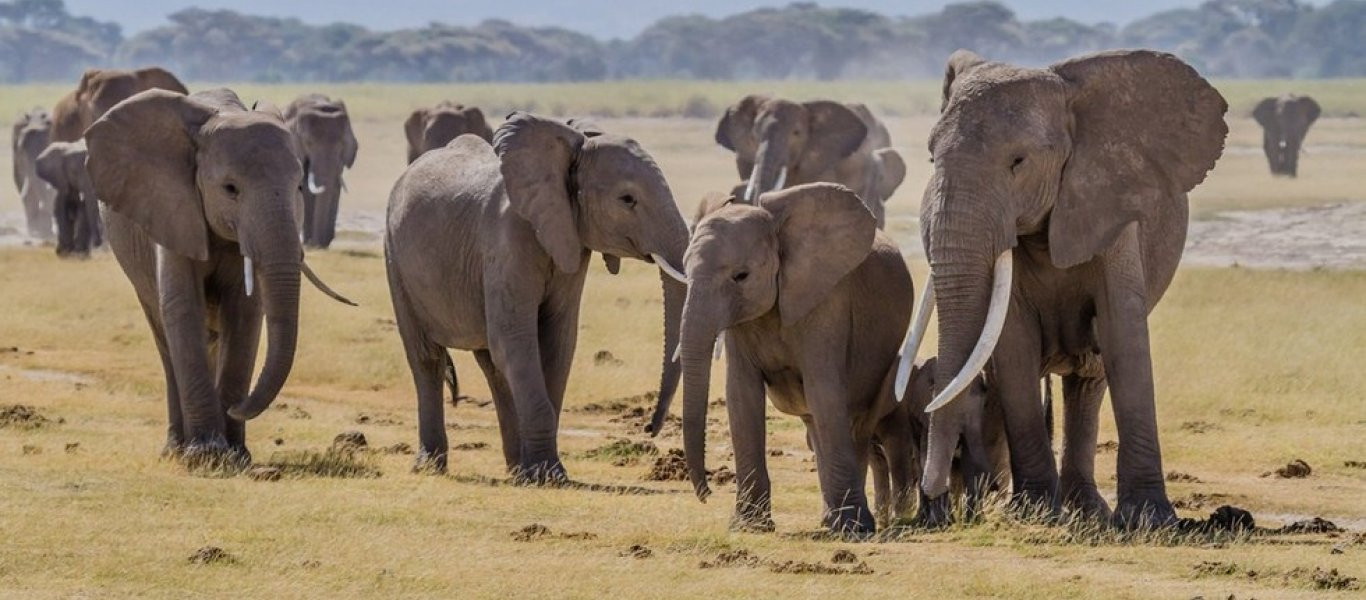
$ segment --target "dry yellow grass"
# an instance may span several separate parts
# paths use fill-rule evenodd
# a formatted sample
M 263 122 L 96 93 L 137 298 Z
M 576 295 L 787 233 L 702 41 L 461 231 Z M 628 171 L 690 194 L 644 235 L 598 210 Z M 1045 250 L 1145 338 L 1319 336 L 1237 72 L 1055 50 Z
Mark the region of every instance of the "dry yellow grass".
M 274 482 L 193 475 L 156 456 L 165 432 L 161 368 L 129 285 L 107 253 L 86 261 L 58 261 L 47 248 L 13 248 L 0 253 L 0 405 L 31 404 L 54 422 L 33 430 L 0 430 L 0 597 L 182 597 L 191 595 L 265 597 L 795 597 L 799 596 L 924 597 L 1347 597 L 1354 592 L 1314 590 L 1314 567 L 1363 578 L 1361 538 L 1314 535 L 1202 543 L 1074 541 L 1064 528 L 1018 523 L 996 514 L 984 523 L 864 545 L 813 538 L 821 500 L 799 422 L 786 416 L 770 421 L 770 446 L 785 453 L 771 458 L 778 534 L 730 534 L 726 529 L 734 486 L 722 486 L 709 504 L 698 504 L 684 483 L 644 482 L 650 460 L 622 467 L 583 454 L 616 438 L 644 439 L 608 414 L 579 411 L 587 404 L 638 395 L 657 386 L 661 331 L 658 281 L 647 266 L 630 262 L 613 278 L 595 261 L 585 297 L 579 349 L 560 441 L 572 476 L 578 481 L 658 492 L 644 495 L 585 489 L 531 489 L 492 484 L 504 476 L 493 410 L 470 402 L 448 410 L 452 444 L 484 442 L 487 447 L 453 452 L 451 478 L 410 474 L 411 455 L 376 454 L 379 479 L 289 478 Z M 1360 533 L 1366 526 L 1366 471 L 1345 463 L 1366 460 L 1366 373 L 1359 368 L 1366 336 L 1366 273 L 1185 269 L 1152 319 L 1166 467 L 1201 480 L 1170 484 L 1174 500 L 1226 494 L 1182 515 L 1201 517 L 1223 502 L 1246 507 L 1268 525 L 1318 514 Z M 351 309 L 306 292 L 298 362 L 279 405 L 249 425 L 249 442 L 259 462 L 279 452 L 325 449 L 340 431 L 361 430 L 374 448 L 417 441 L 413 391 L 392 320 L 381 260 L 373 240 L 352 236 L 344 250 L 310 254 L 315 271 L 362 306 Z M 1329 119 L 1310 136 L 1341 147 L 1305 158 L 1300 181 L 1271 180 L 1259 154 L 1228 153 L 1193 199 L 1196 212 L 1361 198 L 1352 179 L 1366 135 L 1356 119 Z M 661 163 L 685 212 L 705 192 L 730 187 L 732 159 L 711 142 L 711 123 L 703 119 L 604 119 L 604 126 L 639 138 Z M 391 183 L 403 167 L 400 119 L 390 116 L 358 118 L 362 150 L 344 205 L 350 210 L 382 210 Z M 836 549 L 852 549 L 874 575 L 795 575 L 758 568 L 699 569 L 699 563 L 740 548 L 771 561 L 829 562 Z M 893 214 L 914 216 L 927 171 L 922 147 L 929 116 L 893 118 L 893 133 L 908 158 L 912 174 L 893 202 Z M 456 353 L 464 393 L 486 399 L 487 388 L 469 356 Z M 1308 480 L 1262 479 L 1261 474 L 1299 457 L 1315 468 Z M 723 409 L 711 410 L 722 421 L 711 437 L 711 466 L 729 464 Z M 1233 118 L 1232 148 L 1256 148 L 1255 123 Z M 188 558 L 203 546 L 219 546 L 235 560 L 196 566 Z M 1114 453 L 1101 453 L 1097 469 L 1103 489 L 1113 494 Z M 553 535 L 524 543 L 510 535 L 533 522 L 547 526 Z M 901 217 L 893 226 L 900 242 L 914 240 L 914 224 Z M 624 364 L 594 364 L 598 350 L 608 350 Z M 622 557 L 633 544 L 651 548 L 650 558 Z M 1107 417 L 1099 439 L 1117 439 Z M 924 278 L 924 261 L 910 262 L 918 282 Z M 664 437 L 660 449 L 680 447 L 678 437 Z M 18 210 L 7 193 L 0 210 Z M 591 532 L 591 540 L 554 535 Z M 725 363 L 717 363 L 715 396 Z

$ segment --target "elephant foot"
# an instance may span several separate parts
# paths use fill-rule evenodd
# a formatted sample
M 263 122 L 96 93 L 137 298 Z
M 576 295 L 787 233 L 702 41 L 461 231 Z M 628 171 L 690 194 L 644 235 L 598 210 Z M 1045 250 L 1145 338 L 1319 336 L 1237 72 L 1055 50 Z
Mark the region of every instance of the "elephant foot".
M 251 455 L 242 450 L 231 446 L 221 438 L 205 442 L 193 442 L 184 446 L 179 456 L 180 461 L 189 469 L 198 473 L 208 475 L 234 475 L 244 470 L 251 465 Z
M 513 482 L 519 485 L 539 486 L 563 484 L 569 480 L 566 469 L 558 458 L 531 462 L 526 462 L 514 469 L 512 476 Z
M 183 456 L 185 449 L 185 443 L 183 439 L 178 436 L 168 436 L 166 441 L 160 453 L 161 459 L 179 460 Z
M 1010 511 L 1019 517 L 1028 520 L 1057 521 L 1061 515 L 1061 508 L 1058 496 L 1054 492 L 1054 488 L 1025 488 L 1013 494 L 1009 506 Z
M 776 525 L 769 515 L 743 515 L 738 513 L 733 516 L 729 525 L 729 530 L 733 532 L 742 533 L 773 533 L 776 529 Z
M 916 515 L 912 522 L 914 526 L 927 529 L 940 529 L 949 526 L 953 521 L 952 504 L 950 494 L 945 493 L 935 498 L 930 498 L 922 492 Z
M 823 518 L 823 522 L 833 534 L 850 539 L 866 539 L 875 534 L 877 529 L 873 513 L 865 504 L 844 506 L 829 511 Z
M 1096 487 L 1094 483 L 1065 486 L 1068 491 L 1064 495 L 1064 506 L 1073 518 L 1102 522 L 1108 522 L 1112 517 L 1111 509 Z
M 413 473 L 429 475 L 445 475 L 448 471 L 448 455 L 446 451 L 438 451 L 422 450 L 416 457 L 413 468 Z
M 1142 499 L 1121 498 L 1110 520 L 1113 525 L 1124 530 L 1141 530 L 1156 529 L 1174 526 L 1179 522 L 1173 507 L 1165 495 L 1155 497 Z

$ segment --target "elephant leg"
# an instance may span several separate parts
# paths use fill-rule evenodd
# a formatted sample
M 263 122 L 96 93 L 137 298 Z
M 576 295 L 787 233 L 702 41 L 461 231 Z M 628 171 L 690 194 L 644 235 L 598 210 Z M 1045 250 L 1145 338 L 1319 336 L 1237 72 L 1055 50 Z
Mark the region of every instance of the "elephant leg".
M 1137 223 L 1130 223 L 1120 234 L 1114 245 L 1105 254 L 1105 284 L 1097 302 L 1097 330 L 1119 436 L 1118 463 L 1118 504 L 1113 520 L 1123 527 L 1164 526 L 1176 521 L 1175 513 L 1167 496 L 1156 420 L 1155 397 L 1147 320 L 1148 309 Z
M 1099 414 L 1106 387 L 1106 380 L 1102 378 L 1086 378 L 1074 374 L 1063 377 L 1064 415 L 1064 435 L 1060 478 L 1063 501 L 1067 508 L 1091 519 L 1108 520 L 1110 516 L 1109 506 L 1101 495 L 1096 484 L 1094 463 L 1099 422 Z
M 730 527 L 734 530 L 771 532 L 776 528 L 772 519 L 770 475 L 767 468 L 766 439 L 766 403 L 762 373 L 754 365 L 730 352 L 727 368 L 726 393 L 726 406 L 735 461 L 737 490 L 735 510 Z
M 868 506 L 865 489 L 866 463 L 860 448 L 866 448 L 868 439 L 856 440 L 851 427 L 852 420 L 848 412 L 848 396 L 839 374 L 821 373 L 815 369 L 805 368 L 804 386 L 808 406 L 813 418 L 818 455 L 818 468 L 823 496 L 830 511 L 827 517 L 830 529 L 836 533 L 865 534 L 874 532 L 876 527 L 873 515 Z
M 438 474 L 446 474 L 449 448 L 445 424 L 442 385 L 442 370 L 445 366 L 445 349 L 429 340 L 418 319 L 411 311 L 412 304 L 407 298 L 402 285 L 392 271 L 391 265 L 390 286 L 396 322 L 412 378 L 416 389 L 419 426 L 419 451 L 415 460 L 414 471 Z
M 1041 388 L 1039 382 L 1041 367 L 1041 344 L 1038 330 L 1024 319 L 1008 317 L 989 368 L 995 376 L 989 378 L 1001 402 L 1010 457 L 1014 502 L 1025 509 L 1042 509 L 1055 514 L 1058 509 L 1058 476 L 1042 406 Z
M 520 436 L 518 431 L 516 410 L 508 383 L 502 373 L 498 371 L 488 350 L 479 350 L 474 352 L 476 360 L 483 371 L 492 393 L 500 430 L 504 455 L 507 469 L 511 472 L 520 464 Z
M 1276 175 L 1281 173 L 1280 146 L 1280 140 L 1269 131 L 1264 131 L 1263 142 L 1264 153 L 1267 159 L 1269 168 L 1272 174 Z
M 205 460 L 217 461 L 230 455 L 225 429 L 225 417 L 210 368 L 208 328 L 206 324 L 207 307 L 200 275 L 194 262 L 157 247 L 157 284 L 159 307 L 166 333 L 167 345 L 179 393 L 187 440 L 184 456 L 191 461 Z
M 89 237 L 88 247 L 91 249 L 97 248 L 103 244 L 103 225 L 100 212 L 99 203 L 96 197 L 91 196 L 83 200 Z
M 1303 136 L 1291 133 L 1287 138 L 1284 151 L 1285 171 L 1291 178 L 1297 178 L 1298 162 L 1302 148 Z
M 886 452 L 881 443 L 880 439 L 874 438 L 869 453 L 869 469 L 873 482 L 872 486 L 874 493 L 873 505 L 875 517 L 879 526 L 884 527 L 890 525 L 893 512 L 891 505 L 891 486 L 889 480 L 889 469 Z
M 78 254 L 87 255 L 92 247 L 93 234 L 92 225 L 89 216 L 89 212 L 84 202 L 78 195 L 72 208 L 74 215 L 74 225 L 72 251 Z
M 492 292 L 498 299 L 490 304 L 490 353 L 499 371 L 505 375 L 513 397 L 521 441 L 520 462 L 513 477 L 520 481 L 537 484 L 568 479 L 558 453 L 556 436 L 558 416 L 550 397 L 540 349 L 539 315 L 540 309 L 537 303 L 508 301 L 509 294 Z
M 59 256 L 65 256 L 73 251 L 74 247 L 75 233 L 74 227 L 75 223 L 71 194 L 63 190 L 58 193 L 53 206 L 54 219 L 57 224 L 57 246 L 56 251 Z
M 578 279 L 559 290 L 543 309 L 540 317 L 538 342 L 547 395 L 557 419 L 562 408 L 577 343 L 579 311 L 579 300 L 582 295 L 584 278 Z
M 152 331 L 154 340 L 162 366 L 165 381 L 168 421 L 166 440 L 162 452 L 162 457 L 173 458 L 181 457 L 186 442 L 186 432 L 182 414 L 178 386 L 176 382 L 174 368 L 171 360 L 164 330 L 159 323 L 155 315 L 156 308 L 140 301 L 147 321 Z
M 320 233 L 317 240 L 319 245 L 324 248 L 330 247 L 335 237 L 339 208 L 341 189 L 341 180 L 340 175 L 336 182 L 326 193 L 327 197 L 321 208 Z
M 897 410 L 880 422 L 877 433 L 878 443 L 873 446 L 878 451 L 873 454 L 875 475 L 879 469 L 876 464 L 879 455 L 885 472 L 884 482 L 880 485 L 875 481 L 875 492 L 886 495 L 885 512 L 882 499 L 877 501 L 885 523 L 890 524 L 900 519 L 908 509 L 916 488 L 915 473 L 916 464 L 914 446 L 915 435 L 905 415 Z
M 224 414 L 226 438 L 229 446 L 246 460 L 250 462 L 250 454 L 246 446 L 245 423 L 227 416 L 227 410 L 245 399 L 249 393 L 261 333 L 262 313 L 259 302 L 246 296 L 240 281 L 225 288 L 219 315 L 219 326 L 220 336 L 217 344 L 217 388 Z M 233 275 L 240 276 L 241 271 L 237 270 Z
M 304 244 L 311 247 L 316 247 L 316 238 L 314 224 L 317 200 L 315 195 L 309 191 L 307 182 L 305 182 L 302 193 L 304 214 L 301 223 L 302 232 Z M 307 166 L 304 171 L 307 175 Z

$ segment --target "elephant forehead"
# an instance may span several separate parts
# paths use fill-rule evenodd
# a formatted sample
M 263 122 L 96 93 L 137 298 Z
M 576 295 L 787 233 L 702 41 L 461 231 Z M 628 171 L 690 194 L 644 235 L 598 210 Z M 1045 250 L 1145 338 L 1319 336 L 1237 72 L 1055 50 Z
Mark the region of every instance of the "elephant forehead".
M 201 130 L 201 151 L 211 159 L 222 160 L 241 167 L 252 164 L 256 164 L 266 168 L 277 168 L 286 155 L 293 159 L 292 134 L 276 119 L 264 113 L 247 113 L 220 113 Z M 291 161 L 297 170 L 297 159 Z
M 606 134 L 587 139 L 581 151 L 579 161 L 579 174 L 591 174 L 595 177 L 614 179 L 639 178 L 646 175 L 653 177 L 657 175 L 662 181 L 662 173 L 650 155 L 632 139 Z
M 754 206 L 731 204 L 711 212 L 697 225 L 684 262 L 696 260 L 708 262 L 715 261 L 722 264 L 738 264 L 750 257 L 767 249 L 773 244 L 773 216 L 768 211 Z
M 1013 69 L 1002 73 L 970 74 L 970 79 L 956 88 L 950 103 L 932 130 L 930 138 L 930 150 L 944 150 L 951 146 L 967 146 L 966 150 L 982 151 L 984 146 L 1014 139 L 1031 139 L 1043 143 L 1056 143 L 1065 132 L 1066 103 L 1067 99 L 1065 84 L 1061 79 L 1047 71 L 1032 69 Z

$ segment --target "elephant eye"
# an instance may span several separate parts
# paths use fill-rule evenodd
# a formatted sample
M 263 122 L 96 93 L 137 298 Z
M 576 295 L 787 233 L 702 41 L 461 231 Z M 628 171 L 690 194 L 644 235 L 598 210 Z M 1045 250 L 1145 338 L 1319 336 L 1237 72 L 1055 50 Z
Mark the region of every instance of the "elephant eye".
M 1024 161 L 1026 159 L 1022 156 L 1018 156 L 1013 159 L 1010 169 L 1014 172 Z
M 235 185 L 231 183 L 223 184 L 223 189 L 229 196 L 236 197 L 239 193 L 239 189 Z
M 733 281 L 742 282 L 746 280 L 749 275 L 748 271 L 742 271 L 737 273 L 732 276 Z
M 630 194 L 626 194 L 619 197 L 619 200 L 625 205 L 629 207 L 634 207 L 638 201 Z

